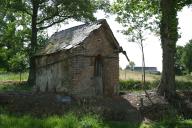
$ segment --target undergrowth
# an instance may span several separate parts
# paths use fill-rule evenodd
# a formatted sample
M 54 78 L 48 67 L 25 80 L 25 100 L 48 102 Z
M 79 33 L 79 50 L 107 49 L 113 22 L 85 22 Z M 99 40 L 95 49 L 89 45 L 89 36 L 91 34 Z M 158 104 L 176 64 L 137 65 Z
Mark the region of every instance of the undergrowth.
M 138 80 L 128 79 L 130 80 L 120 80 L 119 85 L 120 85 L 119 89 L 120 87 L 120 91 L 137 91 L 142 90 L 142 82 Z M 176 89 L 179 90 L 192 90 L 192 82 L 190 81 L 182 81 L 176 80 Z M 150 90 L 156 88 L 159 84 L 160 81 L 159 80 L 156 80 L 152 81 L 146 81 L 146 83 L 144 87 L 146 90 Z

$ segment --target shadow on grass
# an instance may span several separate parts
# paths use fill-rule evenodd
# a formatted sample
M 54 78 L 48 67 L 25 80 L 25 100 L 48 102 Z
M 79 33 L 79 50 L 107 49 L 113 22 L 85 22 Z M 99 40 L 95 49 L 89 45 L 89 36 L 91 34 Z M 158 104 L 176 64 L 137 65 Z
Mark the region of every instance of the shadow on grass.
M 22 82 L 16 81 L 8 81 L 4 82 L 0 82 L 0 92 L 28 92 L 32 91 L 32 86 L 28 86 L 27 82 L 25 81 L 20 81 Z
M 66 115 L 66 113 L 70 113 L 71 112 L 75 114 L 79 118 L 83 117 L 88 114 L 94 115 L 98 115 L 107 127 L 106 128 L 129 128 L 128 125 L 131 128 L 135 128 L 139 127 L 143 119 L 141 115 L 139 110 L 130 104 L 129 101 L 121 97 L 113 97 L 111 98 L 107 97 L 81 98 L 73 97 L 72 101 L 70 104 L 61 102 L 57 100 L 58 95 L 63 96 L 62 94 L 54 94 L 46 93 L 42 94 L 37 94 L 29 93 L 31 94 L 19 93 L 8 93 L 10 94 L 3 98 L 7 99 L 7 101 L 2 104 L 7 111 L 7 113 L 11 114 L 15 121 L 17 116 L 19 121 L 23 122 L 22 121 L 23 116 L 30 115 L 35 118 L 34 120 L 39 119 L 46 118 L 50 118 L 56 115 L 57 115 L 59 119 Z M 31 118 L 27 117 L 26 119 L 30 122 Z M 104 128 L 106 127 L 90 127 L 93 128 Z M 2 99 L 3 95 L 0 95 L 0 99 Z M 133 122 L 131 123 L 123 123 L 125 122 Z M 5 114 L 5 119 L 8 118 Z M 81 127 L 84 128 L 88 128 L 86 127 Z M 55 127 L 57 126 L 55 123 Z

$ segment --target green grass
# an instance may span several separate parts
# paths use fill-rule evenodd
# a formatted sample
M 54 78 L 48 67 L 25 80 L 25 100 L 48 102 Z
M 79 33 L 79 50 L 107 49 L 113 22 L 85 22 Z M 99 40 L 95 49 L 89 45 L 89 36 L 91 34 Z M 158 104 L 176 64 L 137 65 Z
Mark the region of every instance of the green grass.
M 51 116 L 42 118 L 38 118 L 27 115 L 21 116 L 16 116 L 8 114 L 4 112 L 0 114 L 0 128 L 191 128 L 192 126 L 192 120 L 176 119 L 168 119 L 157 122 L 143 122 L 136 124 L 123 121 L 106 121 L 100 120 L 102 119 L 97 116 L 93 115 L 85 115 L 80 117 L 72 113 L 69 113 L 63 116 Z
M 0 115 L 0 128 L 108 128 L 106 124 L 96 116 L 92 115 L 85 115 L 81 117 L 79 117 L 74 114 L 70 113 L 63 116 L 51 116 L 42 118 L 38 118 L 26 115 L 22 116 L 15 116 L 7 114 L 6 115 L 5 113 Z
M 137 72 L 128 70 L 120 70 L 119 73 L 119 79 L 122 80 L 131 80 L 129 79 L 134 80 L 136 80 L 141 81 L 142 79 L 142 73 L 141 72 Z M 146 81 L 150 81 L 159 80 L 160 79 L 160 75 L 158 75 L 146 73 Z
M 0 75 L 0 81 L 20 81 L 20 74 L 18 73 L 13 73 L 1 72 Z M 21 76 L 21 81 L 26 81 L 28 78 L 28 72 L 24 72 L 26 73 L 22 73 Z
M 142 74 L 141 72 L 137 72 L 128 70 L 120 70 L 119 72 L 119 76 L 120 80 L 134 80 L 141 81 L 142 79 Z M 153 81 L 160 80 L 161 76 L 162 75 L 158 75 L 146 73 L 146 81 Z M 178 81 L 191 82 L 192 82 L 192 76 L 190 75 L 187 75 L 183 76 L 176 76 L 176 80 Z
M 18 73 L 12 73 L 4 72 L 0 72 L 0 92 L 11 91 L 21 92 L 26 91 L 31 91 L 32 87 L 28 86 L 26 80 L 27 82 L 28 76 L 28 72 L 22 73 L 21 76 L 21 82 L 20 79 L 20 74 Z
M 24 82 L 19 83 L 21 82 L 18 82 L 14 83 L 0 83 L 0 92 L 30 92 L 32 89 L 32 87 L 27 85 L 27 84 L 28 83 Z
M 143 122 L 140 124 L 136 124 L 125 122 L 109 122 L 108 124 L 109 128 L 191 128 L 192 126 L 192 120 L 175 119 L 174 119 L 167 119 L 162 121 L 156 122 Z

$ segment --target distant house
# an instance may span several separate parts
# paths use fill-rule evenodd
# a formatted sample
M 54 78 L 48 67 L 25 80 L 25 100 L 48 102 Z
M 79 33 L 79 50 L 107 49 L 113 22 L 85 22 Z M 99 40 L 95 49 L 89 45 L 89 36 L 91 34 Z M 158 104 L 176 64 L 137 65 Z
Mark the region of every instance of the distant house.
M 159 74 L 160 73 L 157 69 L 157 67 L 146 67 L 144 68 L 146 72 L 151 73 L 157 74 L 155 73 Z M 136 71 L 141 72 L 142 71 L 142 67 L 134 67 L 133 71 Z
M 120 47 L 111 30 L 109 26 L 105 20 L 101 20 L 89 24 L 85 24 L 67 29 L 56 33 L 51 36 L 47 45 L 35 55 L 36 71 L 35 90 L 43 92 L 59 92 L 66 93 L 71 95 L 84 96 L 110 96 L 115 95 L 119 79 L 119 51 Z

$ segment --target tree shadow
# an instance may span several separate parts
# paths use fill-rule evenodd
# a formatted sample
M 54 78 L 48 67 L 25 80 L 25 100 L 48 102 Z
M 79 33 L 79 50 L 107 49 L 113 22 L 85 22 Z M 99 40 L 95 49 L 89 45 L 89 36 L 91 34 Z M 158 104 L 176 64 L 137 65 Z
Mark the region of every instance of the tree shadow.
M 168 100 L 169 104 L 173 106 L 173 107 L 177 109 L 179 116 L 180 114 L 183 118 L 188 119 L 192 119 L 192 91 L 178 91 L 175 96 L 171 98 Z
M 62 94 L 46 93 L 37 94 L 31 93 L 21 93 L 17 92 L 12 93 L 10 92 L 8 93 L 1 93 L 0 95 L 0 99 L 5 102 L 2 102 L 0 106 L 4 106 L 9 113 L 23 115 L 29 115 L 37 117 L 43 117 L 51 115 L 63 115 L 67 113 L 72 112 L 78 115 L 79 116 L 87 114 L 99 115 L 107 124 L 108 125 L 112 127 L 114 124 L 113 122 L 119 122 L 119 127 L 120 126 L 126 126 L 129 124 L 130 126 L 134 125 L 139 127 L 139 124 L 143 121 L 143 117 L 141 115 L 140 110 L 132 105 L 128 100 L 120 96 L 108 97 L 94 97 L 84 98 L 72 97 L 71 102 L 69 103 L 63 102 L 59 100 L 58 101 L 58 96 L 67 96 Z M 126 122 L 125 124 L 122 122 Z M 118 123 L 116 123 L 117 126 L 118 124 Z

